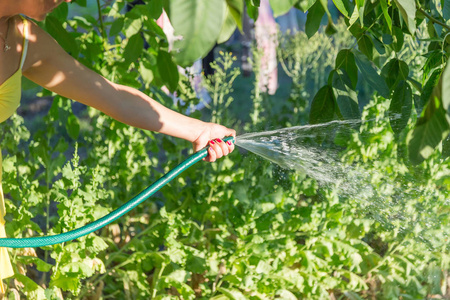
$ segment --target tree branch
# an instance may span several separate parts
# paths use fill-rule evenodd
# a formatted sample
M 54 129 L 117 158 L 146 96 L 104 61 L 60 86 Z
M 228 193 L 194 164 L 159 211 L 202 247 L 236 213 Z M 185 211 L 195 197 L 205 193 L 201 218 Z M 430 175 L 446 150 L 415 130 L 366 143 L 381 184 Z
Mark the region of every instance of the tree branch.
M 441 21 L 435 18 L 426 12 L 426 11 L 419 7 L 417 10 L 423 14 L 432 22 L 441 26 L 445 28 L 449 31 L 450 31 L 450 26 L 449 26 Z

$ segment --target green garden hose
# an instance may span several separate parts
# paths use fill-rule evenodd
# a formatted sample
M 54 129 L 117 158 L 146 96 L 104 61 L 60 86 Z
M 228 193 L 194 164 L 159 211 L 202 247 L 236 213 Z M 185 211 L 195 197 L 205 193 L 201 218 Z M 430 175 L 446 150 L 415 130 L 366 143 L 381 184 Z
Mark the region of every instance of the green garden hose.
M 117 209 L 97 220 L 84 226 L 74 230 L 51 236 L 47 236 L 24 238 L 0 238 L 0 247 L 18 248 L 35 247 L 41 247 L 70 241 L 86 235 L 104 227 L 122 216 L 147 199 L 186 169 L 208 156 L 207 147 L 192 155 L 182 162 L 136 196 Z M 229 140 L 235 142 L 233 137 L 228 137 L 224 139 L 225 142 Z

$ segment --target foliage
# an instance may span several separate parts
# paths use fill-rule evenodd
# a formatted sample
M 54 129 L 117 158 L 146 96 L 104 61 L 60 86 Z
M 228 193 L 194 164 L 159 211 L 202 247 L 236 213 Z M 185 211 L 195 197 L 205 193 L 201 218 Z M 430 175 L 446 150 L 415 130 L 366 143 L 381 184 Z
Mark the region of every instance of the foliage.
M 450 5 L 449 1 L 416 1 L 412 0 L 384 1 L 360 1 L 336 0 L 332 2 L 343 16 L 349 31 L 356 39 L 352 47 L 341 50 L 336 59 L 335 69 L 331 72 L 328 84 L 321 88 L 316 96 L 311 114 L 315 117 L 325 105 L 328 111 L 334 111 L 337 118 L 344 119 L 358 118 L 359 114 L 354 110 L 358 107 L 356 97 L 354 93 L 356 82 L 362 79 L 368 82 L 382 97 L 391 102 L 391 114 L 400 114 L 404 125 L 409 119 L 414 108 L 420 116 L 415 127 L 407 141 L 411 162 L 418 164 L 432 155 L 433 151 L 449 134 L 449 113 L 446 99 L 450 92 L 442 82 L 448 82 L 448 70 L 446 63 L 449 55 L 448 38 L 450 29 L 448 12 Z M 332 24 L 327 2 L 318 1 L 296 1 L 296 7 L 308 11 L 305 32 L 311 38 L 318 30 L 323 16 L 328 15 L 328 29 Z M 421 56 L 426 58 L 418 70 L 423 70 L 418 74 L 411 74 L 407 62 L 399 58 L 405 45 L 412 42 L 428 45 L 426 50 L 420 53 L 412 53 L 412 61 Z M 324 90 L 336 89 L 340 94 L 333 93 L 325 103 L 322 96 Z M 404 126 L 395 121 L 390 124 L 401 130 Z M 413 103 L 416 97 L 421 97 L 421 103 Z M 419 27 L 426 28 L 426 34 L 421 31 Z M 307 2 L 308 6 L 301 6 Z
M 332 186 L 321 186 L 311 177 L 280 168 L 258 158 L 236 152 L 214 164 L 199 164 L 188 170 L 153 197 L 147 204 L 139 206 L 116 223 L 76 241 L 35 250 L 23 249 L 10 251 L 15 267 L 14 288 L 29 299 L 132 299 L 300 299 L 348 298 L 415 299 L 449 296 L 449 186 L 450 163 L 439 151 L 433 151 L 420 166 L 409 165 L 405 144 L 417 129 L 412 123 L 427 124 L 439 109 L 447 108 L 447 97 L 433 86 L 440 84 L 446 90 L 445 50 L 439 51 L 444 42 L 438 34 L 428 41 L 417 43 L 403 35 L 415 25 L 408 2 L 401 0 L 374 7 L 374 3 L 334 1 L 351 25 L 350 32 L 358 36 L 352 48 L 336 35 L 333 42 L 320 31 L 311 37 L 317 47 L 336 54 L 319 58 L 324 69 L 307 67 L 318 59 L 315 51 L 300 53 L 294 49 L 307 43 L 306 36 L 283 37 L 286 52 L 278 54 L 295 82 L 289 101 L 272 110 L 277 100 L 262 93 L 255 81 L 251 122 L 242 126 L 249 132 L 271 124 L 278 127 L 303 124 L 307 121 L 308 95 L 298 91 L 310 82 L 300 71 L 307 69 L 314 79 L 311 90 L 319 90 L 311 103 L 310 122 L 324 122 L 335 117 L 343 118 L 356 115 L 356 89 L 361 92 L 361 77 L 378 92 L 361 113 L 361 127 L 344 136 L 334 136 L 342 151 L 342 161 L 361 169 L 365 175 L 363 188 L 375 192 L 367 197 L 342 195 Z M 129 127 L 91 109 L 76 118 L 69 100 L 56 96 L 50 110 L 36 132 L 30 133 L 17 114 L 2 125 L 2 148 L 5 152 L 3 185 L 7 200 L 7 234 L 16 238 L 57 233 L 78 227 L 111 211 L 136 194 L 189 154 L 187 143 Z M 179 75 L 165 35 L 155 23 L 164 2 L 151 0 L 123 15 L 124 1 L 106 2 L 99 12 L 106 18 L 83 17 L 67 18 L 67 4 L 62 4 L 42 25 L 72 54 L 89 67 L 114 81 L 139 88 L 170 108 L 185 112 L 195 100 L 184 76 Z M 232 126 L 235 118 L 224 110 L 233 104 L 232 89 L 239 75 L 230 53 L 224 53 L 215 64 L 216 74 L 204 81 L 214 100 L 209 112 L 193 112 L 194 116 Z M 270 1 L 279 15 L 291 5 L 304 9 L 327 10 L 320 1 Z M 164 84 L 184 101 L 176 103 L 157 89 Z M 249 15 L 256 17 L 259 0 L 246 0 Z M 240 1 L 226 1 L 229 12 L 235 17 Z M 392 29 L 382 35 L 383 46 L 379 49 L 376 36 L 384 26 Z M 308 29 L 310 36 L 318 21 L 310 18 Z M 323 120 L 315 107 L 326 108 L 328 113 Z M 192 1 L 192 9 L 197 10 L 204 1 Z M 433 108 L 426 100 L 436 95 Z M 376 22 L 379 11 L 386 22 Z M 422 116 L 413 110 L 424 106 Z M 418 61 L 423 53 L 426 67 Z M 442 14 L 448 18 L 446 3 Z M 436 15 L 429 28 L 435 28 Z M 385 48 L 384 58 L 378 51 Z M 150 45 L 144 51 L 140 45 Z

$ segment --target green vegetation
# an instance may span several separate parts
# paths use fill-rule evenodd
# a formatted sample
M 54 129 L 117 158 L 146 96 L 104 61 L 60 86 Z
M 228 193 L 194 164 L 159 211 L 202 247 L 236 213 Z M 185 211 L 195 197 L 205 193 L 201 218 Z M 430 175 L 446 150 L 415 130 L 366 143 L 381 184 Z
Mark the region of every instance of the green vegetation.
M 252 101 L 244 123 L 233 112 L 243 115 L 232 88 L 240 78 L 230 53 L 223 53 L 215 63 L 216 75 L 208 80 L 208 90 L 214 99 L 212 106 L 194 116 L 251 131 L 323 122 L 337 118 L 361 117 L 361 127 L 334 140 L 341 150 L 341 160 L 367 173 L 364 184 L 374 192 L 368 198 L 343 196 L 333 186 L 321 186 L 312 178 L 279 167 L 250 154 L 235 153 L 214 164 L 198 164 L 184 173 L 147 202 L 105 229 L 72 242 L 38 249 L 10 250 L 16 273 L 10 286 L 11 300 L 17 292 L 31 299 L 244 299 L 420 299 L 450 296 L 449 265 L 450 162 L 445 144 L 440 143 L 446 129 L 449 68 L 445 69 L 447 28 L 441 24 L 441 15 L 448 21 L 448 0 L 428 14 L 432 2 L 413 5 L 405 0 L 392 2 L 334 1 L 347 21 L 326 26 L 338 32 L 330 36 L 320 30 L 316 19 L 327 13 L 321 1 L 276 1 L 276 14 L 284 11 L 283 3 L 311 10 L 306 32 L 281 38 L 286 47 L 278 51 L 280 62 L 292 80 L 292 89 L 286 102 L 262 93 L 254 83 L 251 95 L 240 95 L 239 101 Z M 18 114 L 1 124 L 4 174 L 3 185 L 7 200 L 7 234 L 11 237 L 24 237 L 64 232 L 83 225 L 116 208 L 154 181 L 189 154 L 188 143 L 125 126 L 89 108 L 80 117 L 73 114 L 70 100 L 56 96 L 49 112 L 31 135 Z M 119 1 L 99 7 L 105 21 L 89 16 L 67 19 L 68 8 L 65 3 L 42 24 L 66 49 L 86 65 L 114 81 L 139 88 L 169 107 L 183 112 L 197 102 L 185 77 L 178 74 L 175 63 L 192 59 L 191 52 L 172 57 L 164 34 L 155 23 L 164 2 L 152 0 L 121 15 L 124 3 Z M 157 89 L 163 85 L 176 91 L 185 104 L 178 104 Z M 247 0 L 250 15 L 255 15 L 256 0 Z M 235 15 L 232 4 L 243 1 L 227 1 L 224 7 Z M 350 21 L 353 40 L 345 30 Z M 367 104 L 361 112 L 356 108 L 364 100 Z M 322 108 L 328 114 L 318 114 L 314 107 Z M 328 55 L 316 57 L 319 50 Z M 143 50 L 144 40 L 151 47 Z

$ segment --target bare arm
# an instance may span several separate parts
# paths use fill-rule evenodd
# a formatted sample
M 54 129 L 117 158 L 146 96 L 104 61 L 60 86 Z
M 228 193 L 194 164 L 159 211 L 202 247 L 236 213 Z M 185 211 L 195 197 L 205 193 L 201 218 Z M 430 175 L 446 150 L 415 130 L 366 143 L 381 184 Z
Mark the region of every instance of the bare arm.
M 158 132 L 187 140 L 192 142 L 196 151 L 207 145 L 210 140 L 226 136 L 235 135 L 235 131 L 219 125 L 205 122 L 185 116 L 167 108 L 136 89 L 113 83 L 84 66 L 69 55 L 58 45 L 54 39 L 32 22 L 30 26 L 29 49 L 23 73 L 26 77 L 40 85 L 58 94 L 95 108 L 103 112 L 117 120 L 135 127 Z M 215 143 L 210 146 L 215 153 L 211 153 L 208 160 L 212 161 L 221 156 L 226 155 L 233 150 L 233 145 L 227 145 L 223 143 Z

